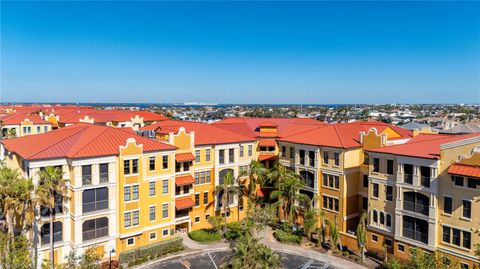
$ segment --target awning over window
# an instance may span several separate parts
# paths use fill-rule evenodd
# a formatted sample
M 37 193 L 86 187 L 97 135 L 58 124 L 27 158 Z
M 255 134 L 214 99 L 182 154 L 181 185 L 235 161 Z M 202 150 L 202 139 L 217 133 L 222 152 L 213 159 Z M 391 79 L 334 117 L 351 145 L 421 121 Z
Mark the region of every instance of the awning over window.
M 176 186 L 180 186 L 189 185 L 193 184 L 195 182 L 193 177 L 190 175 L 186 175 L 184 176 L 178 176 L 175 178 L 175 182 Z
M 453 164 L 449 167 L 448 172 L 448 173 L 452 174 L 465 176 L 469 177 L 473 177 L 480 178 L 480 167 L 478 166 L 471 165 L 457 164 Z
M 258 161 L 272 160 L 275 160 L 275 155 L 269 154 L 261 154 L 260 156 L 259 154 Z
M 274 147 L 276 144 L 275 140 L 271 139 L 263 139 L 265 140 L 260 140 L 259 142 L 259 146 L 264 147 Z
M 176 210 L 180 210 L 184 209 L 191 208 L 194 206 L 194 202 L 192 198 L 188 197 L 184 198 L 181 198 L 176 200 L 175 203 Z
M 193 154 L 191 153 L 180 153 L 175 155 L 175 158 L 177 162 L 186 162 L 195 160 L 195 158 Z

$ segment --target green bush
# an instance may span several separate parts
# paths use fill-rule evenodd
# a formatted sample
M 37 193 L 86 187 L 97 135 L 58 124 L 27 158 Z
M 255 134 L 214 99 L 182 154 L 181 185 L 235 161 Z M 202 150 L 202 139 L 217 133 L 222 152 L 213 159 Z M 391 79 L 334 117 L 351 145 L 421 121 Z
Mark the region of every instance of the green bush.
M 241 236 L 245 234 L 245 229 L 242 223 L 236 222 L 232 222 L 227 225 L 227 229 L 228 228 L 224 235 L 227 240 L 235 240 Z
M 211 242 L 218 241 L 221 239 L 221 235 L 217 232 L 213 232 L 210 230 L 204 229 L 200 229 L 202 230 L 198 230 L 191 232 L 188 234 L 191 239 L 198 242 Z
M 290 233 L 289 233 L 279 229 L 280 230 L 276 230 L 273 235 L 279 241 L 285 243 L 294 243 L 298 244 L 301 242 L 302 238 L 303 237 Z
M 138 248 L 138 249 L 122 252 L 119 257 L 119 264 L 128 264 L 129 267 L 143 263 L 149 260 L 154 259 L 161 256 L 181 251 L 184 249 L 183 242 L 182 238 L 176 236 L 175 238 L 154 244 Z

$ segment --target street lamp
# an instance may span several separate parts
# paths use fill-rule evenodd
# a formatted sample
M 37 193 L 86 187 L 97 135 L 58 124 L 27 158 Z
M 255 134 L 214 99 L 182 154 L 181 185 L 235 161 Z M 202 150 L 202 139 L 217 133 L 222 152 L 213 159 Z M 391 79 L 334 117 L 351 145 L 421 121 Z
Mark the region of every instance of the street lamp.
M 111 258 L 112 254 L 116 253 L 115 252 L 115 250 L 116 249 L 112 248 L 109 254 L 109 269 L 113 268 L 111 266 Z

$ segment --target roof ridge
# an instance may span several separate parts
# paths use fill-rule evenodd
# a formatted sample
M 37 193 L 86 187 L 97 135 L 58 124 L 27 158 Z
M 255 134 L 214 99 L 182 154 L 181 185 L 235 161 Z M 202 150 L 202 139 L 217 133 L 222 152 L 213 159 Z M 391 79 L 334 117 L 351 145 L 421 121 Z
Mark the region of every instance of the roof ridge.
M 312 131 L 314 131 L 321 128 L 329 126 L 331 126 L 331 124 L 327 124 L 323 125 L 316 126 L 312 129 L 306 130 L 293 134 L 289 135 L 290 136 L 281 137 L 280 140 L 284 138 L 286 138 L 302 134 Z
M 334 124 L 333 126 L 336 132 L 340 142 L 343 148 L 345 148 L 345 144 L 344 144 L 340 134 L 336 125 Z
M 54 143 L 55 144 L 59 144 L 59 143 L 64 141 L 70 138 L 71 138 L 72 135 L 75 135 L 83 131 L 84 131 L 87 126 L 77 126 L 74 128 L 72 127 L 68 129 L 59 129 L 59 131 L 58 132 L 67 130 L 76 129 L 78 128 L 79 130 L 71 135 L 64 138 Z M 50 145 L 47 147 L 42 149 L 35 153 L 29 155 L 27 158 L 30 158 L 41 153 L 42 152 L 46 150 L 52 146 L 54 145 Z
M 68 151 L 67 156 L 69 157 L 76 154 L 89 145 L 95 140 L 102 134 L 106 132 L 108 129 L 108 126 L 106 126 L 107 128 L 102 128 L 103 130 L 95 135 L 96 136 L 87 143 L 79 149 L 77 150 L 73 153 L 70 152 L 70 150 Z M 91 127 L 92 126 L 88 126 L 87 128 Z M 96 126 L 98 126 L 97 124 Z M 113 128 L 112 126 L 111 128 Z

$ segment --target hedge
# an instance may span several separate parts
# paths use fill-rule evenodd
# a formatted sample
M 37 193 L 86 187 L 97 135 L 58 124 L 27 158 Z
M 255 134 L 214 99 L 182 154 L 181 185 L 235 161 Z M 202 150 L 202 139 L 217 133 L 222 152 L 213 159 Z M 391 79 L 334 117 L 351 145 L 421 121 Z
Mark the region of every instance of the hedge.
M 273 234 L 276 239 L 281 242 L 286 243 L 294 243 L 298 244 L 301 242 L 302 238 L 303 237 L 294 234 L 288 233 L 282 230 L 278 229 L 273 233 Z
M 214 233 L 213 233 L 209 230 L 204 229 L 200 229 L 200 230 L 193 231 L 188 234 L 191 239 L 198 242 L 211 242 L 218 241 L 221 239 L 221 235 L 218 232 Z
M 119 257 L 119 264 L 128 264 L 129 267 L 140 264 L 149 260 L 152 260 L 167 254 L 178 252 L 184 249 L 183 241 L 181 237 L 175 237 L 175 238 L 167 240 L 157 243 L 145 246 L 132 250 L 126 251 L 121 253 Z

